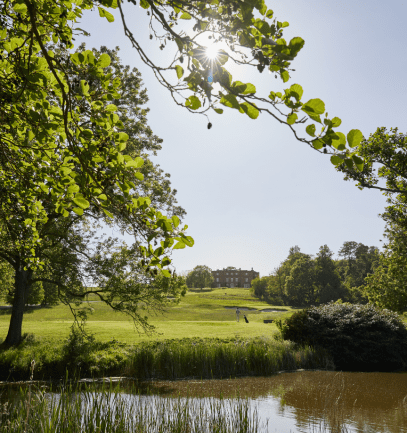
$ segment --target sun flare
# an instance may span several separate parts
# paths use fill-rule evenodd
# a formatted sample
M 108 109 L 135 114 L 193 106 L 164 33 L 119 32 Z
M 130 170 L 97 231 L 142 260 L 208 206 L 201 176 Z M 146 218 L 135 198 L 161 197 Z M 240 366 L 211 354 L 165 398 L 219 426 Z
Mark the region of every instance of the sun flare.
M 216 59 L 219 53 L 219 51 L 215 45 L 213 44 L 207 47 L 206 48 L 205 53 L 208 59 L 212 61 Z

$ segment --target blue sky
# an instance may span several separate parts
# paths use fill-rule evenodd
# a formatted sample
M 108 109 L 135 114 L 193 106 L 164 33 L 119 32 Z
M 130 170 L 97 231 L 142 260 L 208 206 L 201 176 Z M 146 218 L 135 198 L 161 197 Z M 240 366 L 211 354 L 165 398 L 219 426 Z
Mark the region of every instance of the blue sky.
M 140 70 L 150 99 L 148 121 L 154 132 L 164 140 L 163 148 L 153 160 L 171 175 L 172 187 L 178 190 L 178 203 L 188 212 L 184 222 L 189 225 L 188 234 L 196 240 L 193 247 L 175 251 L 172 258 L 177 271 L 189 270 L 198 265 L 206 265 L 213 269 L 231 266 L 259 271 L 261 276 L 267 275 L 285 259 L 291 246 L 298 245 L 303 253 L 316 254 L 320 246 L 327 244 L 336 254 L 345 241 L 355 241 L 380 248 L 384 225 L 378 214 L 384 210 L 386 201 L 379 191 L 358 189 L 352 182 L 345 182 L 341 174 L 337 173 L 327 157 L 298 142 L 288 129 L 263 113 L 255 121 L 231 109 L 226 109 L 223 115 L 211 114 L 212 129 L 208 131 L 206 117 L 192 114 L 174 104 L 167 90 L 158 84 L 151 70 L 145 66 L 125 36 L 118 14 L 113 24 L 99 17 L 96 10 L 85 13 L 79 26 L 90 32 L 92 36 L 76 38 L 76 43 L 86 42 L 88 48 L 106 46 L 113 48 L 119 45 L 122 62 Z M 400 132 L 407 133 L 407 112 L 405 103 L 407 62 L 405 44 L 407 7 L 405 2 L 390 0 L 385 3 L 374 0 L 363 2 L 351 0 L 299 0 L 265 1 L 278 20 L 291 23 L 284 33 L 286 41 L 300 35 L 306 43 L 293 63 L 290 82 L 284 84 L 266 72 L 260 75 L 256 70 L 232 70 L 234 80 L 251 81 L 256 85 L 258 92 L 266 97 L 271 90 L 279 91 L 295 83 L 301 84 L 304 90 L 303 102 L 313 98 L 322 98 L 330 117 L 339 116 L 342 120 L 341 133 L 357 128 L 367 137 L 379 127 L 398 127 Z M 144 48 L 157 59 L 171 58 L 170 49 L 156 50 L 157 43 L 150 40 L 145 9 L 124 4 L 129 27 Z M 305 131 L 300 126 L 301 136 L 306 137 Z

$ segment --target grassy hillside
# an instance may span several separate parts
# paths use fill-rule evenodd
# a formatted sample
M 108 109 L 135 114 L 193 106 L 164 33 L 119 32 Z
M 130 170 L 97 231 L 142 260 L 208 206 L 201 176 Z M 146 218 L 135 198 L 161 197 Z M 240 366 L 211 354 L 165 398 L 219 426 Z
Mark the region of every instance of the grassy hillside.
M 272 306 L 250 295 L 249 289 L 237 288 L 219 288 L 221 289 L 189 291 L 179 304 L 168 308 L 164 314 L 147 314 L 149 320 L 156 328 L 156 333 L 150 336 L 137 332 L 132 321 L 127 315 L 115 312 L 101 302 L 96 301 L 96 297 L 90 297 L 88 305 L 94 309 L 93 314 L 89 316 L 87 326 L 90 332 L 100 341 L 108 341 L 115 339 L 125 343 L 137 343 L 141 341 L 148 341 L 187 338 L 218 338 L 227 339 L 236 337 L 243 338 L 261 336 L 269 336 L 278 328 L 273 324 L 264 324 L 262 320 L 287 317 L 297 310 L 286 306 Z M 61 342 L 67 338 L 73 321 L 72 314 L 69 308 L 64 305 L 54 307 L 37 309 L 25 313 L 22 332 L 31 333 L 50 341 Z M 0 309 L 0 342 L 4 339 L 7 333 L 10 317 L 10 310 Z M 248 312 L 242 309 L 239 324 L 236 320 L 235 309 L 229 307 L 249 308 Z M 266 309 L 275 309 L 279 312 L 260 312 Z M 249 324 L 245 323 L 243 313 L 248 318 Z M 402 318 L 407 323 L 407 314 Z
M 293 310 L 289 307 L 274 307 L 251 296 L 248 289 L 232 288 L 188 292 L 178 305 L 168 308 L 164 314 L 147 314 L 151 323 L 155 326 L 157 333 L 151 336 L 137 333 L 131 320 L 127 315 L 115 312 L 101 302 L 95 302 L 96 298 L 89 298 L 89 305 L 95 310 L 89 317 L 87 325 L 90 332 L 95 333 L 96 338 L 102 341 L 108 341 L 114 338 L 120 341 L 128 343 L 135 343 L 145 340 L 155 340 L 192 337 L 208 337 L 231 338 L 236 336 L 243 337 L 270 335 L 276 328 L 274 324 L 264 324 L 263 319 L 276 318 L 291 314 Z M 69 308 L 64 305 L 60 305 L 55 307 L 38 309 L 30 311 L 25 314 L 23 325 L 23 332 L 33 333 L 37 336 L 56 341 L 64 340 L 68 336 L 72 322 L 72 314 Z M 0 310 L 0 340 L 5 339 L 10 319 L 10 310 Z M 236 322 L 235 310 L 226 307 L 250 308 L 250 311 L 241 311 L 240 322 Z M 264 309 L 277 309 L 281 311 L 269 313 L 260 312 Z M 244 322 L 243 313 L 249 319 L 249 324 Z

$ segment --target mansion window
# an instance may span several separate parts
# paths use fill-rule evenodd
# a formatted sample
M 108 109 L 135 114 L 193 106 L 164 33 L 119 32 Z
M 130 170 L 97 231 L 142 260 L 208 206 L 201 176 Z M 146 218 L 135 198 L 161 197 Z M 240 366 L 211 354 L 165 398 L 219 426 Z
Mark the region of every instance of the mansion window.
M 219 278 L 216 278 L 216 281 L 219 282 Z
M 245 281 L 248 282 L 248 278 L 245 278 Z
M 226 278 L 226 282 L 229 282 L 229 278 Z

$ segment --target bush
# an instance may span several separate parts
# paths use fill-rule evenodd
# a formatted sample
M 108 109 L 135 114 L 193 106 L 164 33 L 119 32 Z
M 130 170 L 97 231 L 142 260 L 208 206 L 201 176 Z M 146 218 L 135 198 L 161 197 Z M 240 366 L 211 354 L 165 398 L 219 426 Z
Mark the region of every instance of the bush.
M 295 313 L 289 318 L 283 321 L 276 321 L 284 340 L 289 340 L 302 345 L 320 346 L 328 351 L 332 356 L 337 369 L 352 371 L 384 371 L 407 370 L 407 330 L 404 324 L 397 314 L 386 310 L 382 310 L 370 304 L 362 305 L 363 304 L 335 303 L 331 302 L 317 307 L 312 307 Z

